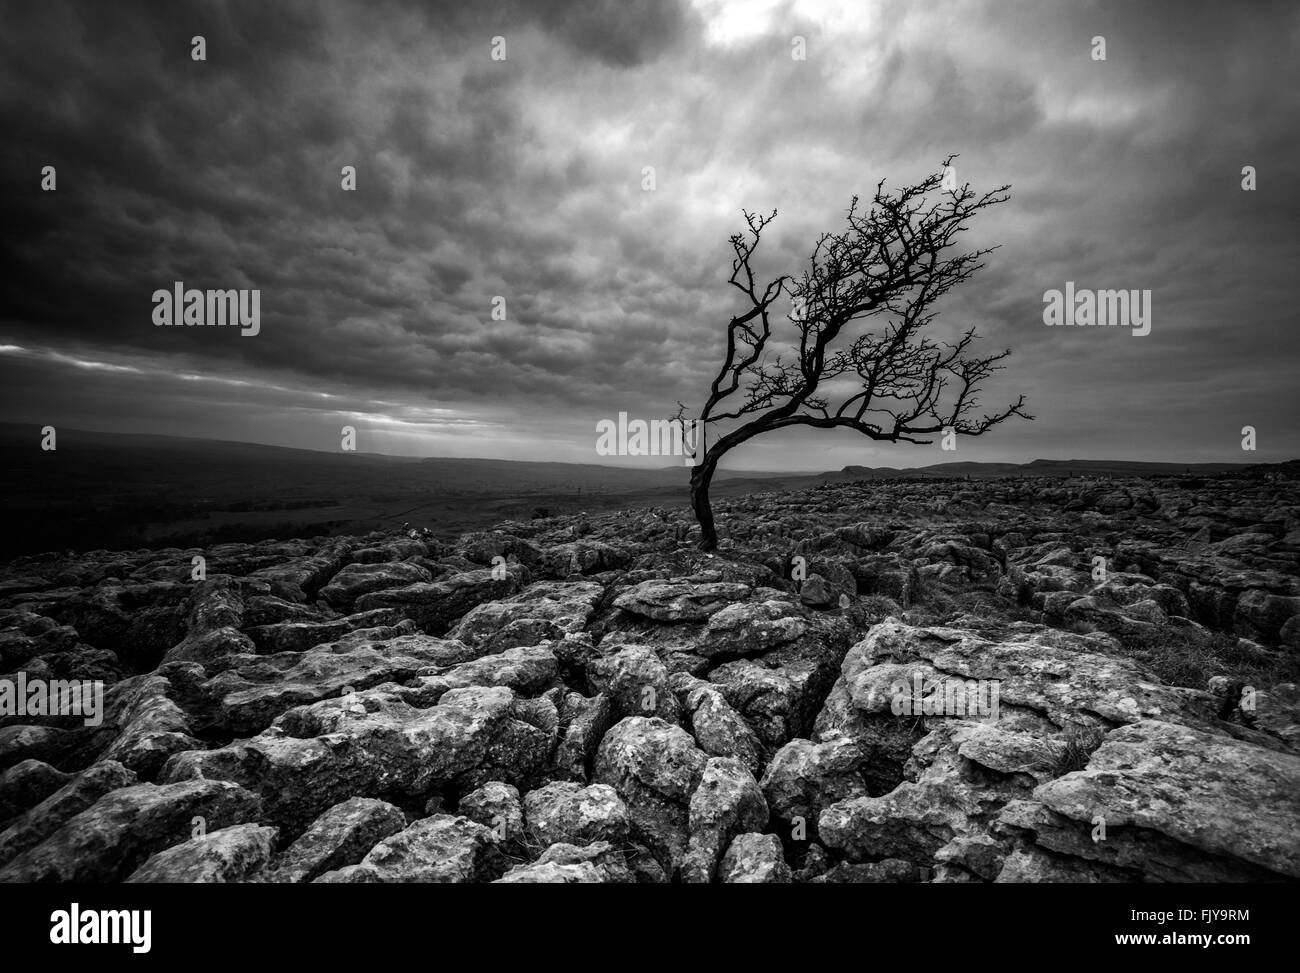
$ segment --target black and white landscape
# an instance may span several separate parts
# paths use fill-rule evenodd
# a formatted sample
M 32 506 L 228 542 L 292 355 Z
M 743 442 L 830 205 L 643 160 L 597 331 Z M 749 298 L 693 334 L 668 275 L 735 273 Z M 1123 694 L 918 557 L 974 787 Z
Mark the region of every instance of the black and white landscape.
M 0 42 L 4 280 L 0 285 L 0 883 L 1274 883 L 1300 880 L 1300 448 L 1296 313 L 1300 11 L 1294 4 L 558 0 L 532 3 L 64 2 L 6 3 Z

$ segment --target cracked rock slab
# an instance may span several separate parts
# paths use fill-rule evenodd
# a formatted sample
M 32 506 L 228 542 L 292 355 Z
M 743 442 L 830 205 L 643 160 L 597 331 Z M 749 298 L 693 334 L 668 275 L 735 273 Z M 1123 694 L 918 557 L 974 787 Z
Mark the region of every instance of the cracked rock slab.
M 0 870 L 0 882 L 112 882 L 126 877 L 152 855 L 190 837 L 195 817 L 202 818 L 207 827 L 217 829 L 260 819 L 262 811 L 258 797 L 236 784 L 226 781 L 192 780 L 163 785 L 143 784 L 114 790 L 68 821 L 41 844 L 20 855 Z
M 1111 731 L 1086 768 L 1036 788 L 1034 798 L 1059 815 L 1090 824 L 1097 815 L 1105 819 L 1108 829 L 1135 827 L 1150 830 L 1201 851 L 1247 862 L 1292 878 L 1300 878 L 1300 757 L 1174 724 L 1148 720 Z
M 359 864 L 326 873 L 315 880 L 320 883 L 427 883 L 454 884 L 490 881 L 500 873 L 504 864 L 492 831 L 464 817 L 445 814 L 438 814 L 418 821 L 376 845 Z
M 748 598 L 752 590 L 749 585 L 733 582 L 704 582 L 648 580 L 638 583 L 618 596 L 613 603 L 615 607 L 660 622 L 700 621 L 707 618 L 735 602 L 741 602 Z
M 267 881 L 290 883 L 310 882 L 322 873 L 358 863 L 379 842 L 405 829 L 407 823 L 402 811 L 388 803 L 374 798 L 354 797 L 335 805 L 323 814 L 280 856 Z
M 250 881 L 269 864 L 278 836 L 278 829 L 254 824 L 244 824 L 229 827 L 187 841 L 154 855 L 127 879 L 127 883 L 233 883 Z

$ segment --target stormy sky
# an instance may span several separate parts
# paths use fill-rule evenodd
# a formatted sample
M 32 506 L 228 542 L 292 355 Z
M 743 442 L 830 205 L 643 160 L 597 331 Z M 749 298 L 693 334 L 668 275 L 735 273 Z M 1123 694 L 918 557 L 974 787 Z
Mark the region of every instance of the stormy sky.
M 724 467 L 821 471 L 850 464 L 912 466 L 944 461 L 1091 458 L 1242 462 L 1300 458 L 1296 315 L 1300 8 L 1293 3 L 1105 2 L 757 2 L 605 0 L 523 3 L 4 2 L 0 60 L 3 299 L 0 303 L 0 412 L 5 421 L 338 449 L 341 425 L 356 426 L 362 451 L 594 463 L 598 419 L 668 416 L 680 400 L 697 411 L 721 357 L 727 318 L 744 309 L 726 282 L 742 209 L 777 212 L 756 265 L 765 276 L 800 272 L 820 231 L 839 229 L 851 195 L 919 180 L 956 152 L 956 177 L 980 190 L 1011 183 L 1011 201 L 979 214 L 963 244 L 999 247 L 982 272 L 947 297 L 932 330 L 943 341 L 974 325 L 988 351 L 1013 350 L 981 401 L 991 410 L 1025 394 L 1034 422 L 1013 421 L 950 452 L 806 430 L 755 440 L 729 456 Z M 151 294 L 178 281 L 190 287 L 260 289 L 261 331 L 153 326 Z M 1043 293 L 1065 285 L 1152 291 L 1152 332 L 1044 326 Z M 1257 428 L 1258 452 L 1241 451 L 1244 425 Z M 340 188 L 345 165 L 356 167 L 356 192 Z M 42 167 L 55 166 L 56 190 L 42 191 Z M 1242 190 L 1242 166 L 1255 167 L 1257 189 Z M 193 36 L 205 38 L 206 61 L 191 58 Z M 505 297 L 506 320 L 493 320 L 493 298 Z M 1105 37 L 1105 61 L 1092 58 L 1096 36 Z

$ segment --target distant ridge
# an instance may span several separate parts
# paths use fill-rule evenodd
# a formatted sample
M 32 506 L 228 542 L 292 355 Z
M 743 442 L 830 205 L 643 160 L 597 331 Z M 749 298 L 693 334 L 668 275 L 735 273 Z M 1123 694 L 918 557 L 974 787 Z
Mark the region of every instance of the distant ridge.
M 1255 468 L 1287 467 L 1292 464 L 1226 463 L 1177 463 L 1110 460 L 1053 460 L 1040 458 L 1024 464 L 975 462 L 952 462 L 912 468 L 845 466 L 835 479 L 889 479 L 901 477 L 928 477 L 943 478 L 958 477 L 989 478 L 1011 476 L 1064 476 L 1092 474 L 1118 476 L 1141 476 L 1163 474 L 1240 472 Z
M 421 473 L 441 475 L 452 480 L 498 478 L 521 475 L 530 486 L 549 481 L 594 481 L 608 488 L 638 489 L 673 486 L 686 481 L 685 467 L 673 461 L 650 467 L 597 463 L 579 463 L 487 458 L 402 456 L 362 451 L 351 453 L 235 441 L 141 433 L 112 433 L 59 427 L 59 441 L 103 461 L 130 454 L 134 461 L 203 465 L 280 463 L 289 468 L 307 467 L 322 472 L 339 468 L 339 464 L 388 467 L 406 465 Z M 840 482 L 847 479 L 885 479 L 901 477 L 984 478 L 1008 476 L 1135 475 L 1236 472 L 1254 469 L 1297 470 L 1300 459 L 1277 463 L 1185 463 L 1079 459 L 1060 460 L 1040 458 L 1023 464 L 991 462 L 947 462 L 918 467 L 870 467 L 852 464 L 837 471 L 763 471 L 720 468 L 717 480 L 771 480 L 796 481 Z M 39 427 L 31 423 L 0 422 L 0 449 L 25 455 L 39 440 Z
M 59 426 L 56 451 L 41 451 L 39 426 L 0 422 L 0 557 L 50 550 L 127 550 L 145 546 L 191 547 L 268 538 L 362 533 L 409 524 L 431 529 L 444 539 L 509 520 L 653 506 L 679 507 L 688 503 L 689 468 L 681 466 L 638 467 L 493 459 L 401 457 L 144 434 L 89 432 Z M 716 497 L 814 490 L 823 485 L 905 478 L 958 480 L 1004 477 L 1132 476 L 1264 472 L 1300 475 L 1300 464 L 1191 464 L 1039 459 L 1027 464 L 958 462 L 911 468 L 850 466 L 822 474 L 719 471 L 711 490 Z

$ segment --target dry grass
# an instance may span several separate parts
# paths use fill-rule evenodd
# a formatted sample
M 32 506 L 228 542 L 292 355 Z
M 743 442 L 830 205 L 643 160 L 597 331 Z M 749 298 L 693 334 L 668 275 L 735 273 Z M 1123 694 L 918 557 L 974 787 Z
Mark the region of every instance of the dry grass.
M 1102 731 L 1094 728 L 1071 727 L 1066 733 L 1063 740 L 1064 747 L 1054 767 L 1054 776 L 1060 776 L 1084 769 L 1087 765 L 1093 753 L 1100 747 L 1105 735 Z
M 1202 689 L 1212 677 L 1223 676 L 1259 687 L 1300 680 L 1300 661 L 1294 654 L 1262 648 L 1255 648 L 1236 636 L 1224 633 L 1203 634 L 1171 626 L 1158 626 L 1154 632 L 1122 636 L 1120 640 L 1127 654 L 1146 665 L 1166 684 Z

